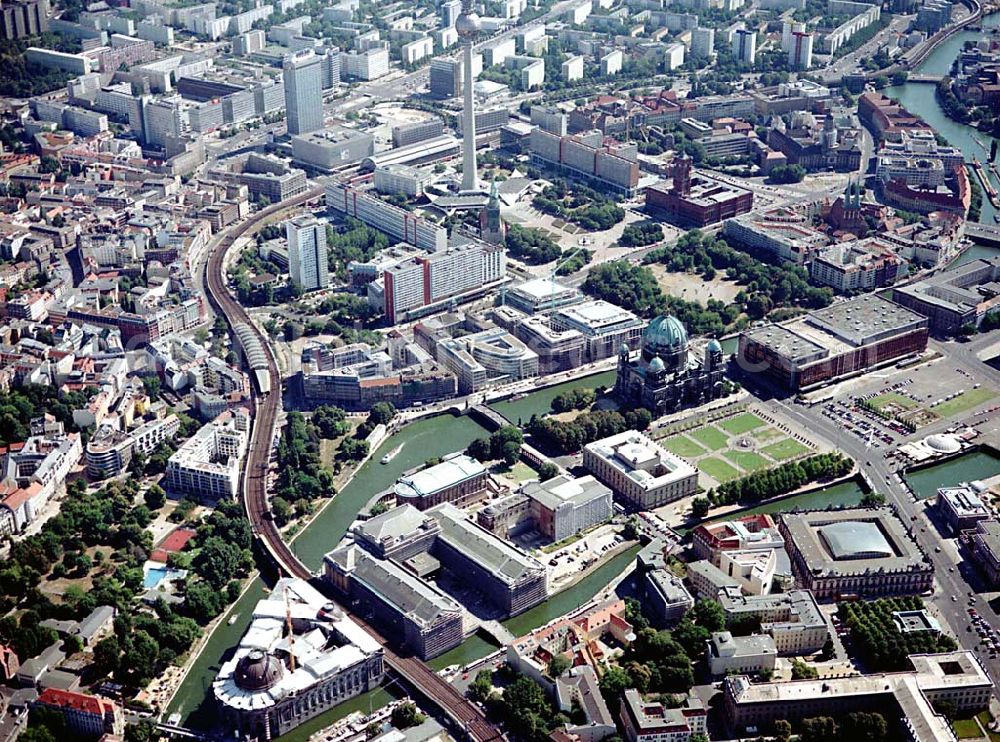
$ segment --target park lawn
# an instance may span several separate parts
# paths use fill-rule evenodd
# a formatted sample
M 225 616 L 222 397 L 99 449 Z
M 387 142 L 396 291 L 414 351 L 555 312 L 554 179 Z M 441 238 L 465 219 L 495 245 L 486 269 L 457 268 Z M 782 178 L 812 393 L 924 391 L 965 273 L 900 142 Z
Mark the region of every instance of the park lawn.
M 729 436 L 716 428 L 711 426 L 705 426 L 688 432 L 687 435 L 711 451 L 715 451 L 727 447 Z
M 982 711 L 977 717 L 982 727 L 986 731 L 991 742 L 1000 742 L 1000 733 L 994 732 L 988 728 L 992 720 L 989 711 Z
M 966 391 L 953 399 L 936 406 L 931 411 L 943 418 L 948 417 L 964 411 L 978 406 L 994 398 L 995 394 L 994 389 L 982 387 L 980 388 Z
M 665 440 L 661 443 L 667 450 L 679 456 L 686 457 L 695 457 L 705 453 L 705 449 L 684 435 L 676 435 Z
M 797 457 L 809 452 L 809 448 L 795 439 L 789 438 L 784 439 L 764 447 L 760 450 L 767 456 L 777 461 L 782 461 L 792 458 Z
M 917 402 L 903 395 L 896 392 L 890 392 L 876 396 L 869 401 L 876 409 L 880 410 L 884 407 L 890 404 L 895 404 L 907 410 L 917 408 Z
M 719 458 L 709 457 L 698 461 L 697 465 L 700 470 L 720 483 L 739 477 L 739 472 L 729 464 Z
M 779 439 L 785 436 L 784 434 L 776 428 L 767 427 L 759 430 L 755 430 L 752 434 L 755 439 L 763 443 L 764 442 Z
M 538 472 L 523 461 L 517 461 L 511 469 L 504 473 L 506 477 L 518 483 L 539 478 Z
M 956 719 L 952 721 L 953 728 L 956 734 L 959 739 L 974 739 L 983 737 L 983 732 L 975 718 L 969 718 L 965 719 Z
M 767 467 L 771 464 L 766 458 L 752 451 L 726 451 L 723 455 L 745 472 L 750 472 Z
M 765 425 L 764 421 L 753 413 L 743 413 L 734 417 L 722 421 L 718 426 L 731 434 L 736 435 L 743 434 Z

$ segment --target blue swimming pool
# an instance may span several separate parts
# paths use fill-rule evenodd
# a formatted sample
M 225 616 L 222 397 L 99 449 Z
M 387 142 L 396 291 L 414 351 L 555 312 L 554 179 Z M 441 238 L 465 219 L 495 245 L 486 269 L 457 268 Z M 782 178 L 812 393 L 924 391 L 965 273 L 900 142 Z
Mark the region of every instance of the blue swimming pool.
M 186 576 L 186 570 L 172 569 L 164 565 L 154 562 L 147 562 L 144 566 L 144 572 L 143 587 L 146 589 L 155 589 L 160 586 L 163 582 L 182 578 Z

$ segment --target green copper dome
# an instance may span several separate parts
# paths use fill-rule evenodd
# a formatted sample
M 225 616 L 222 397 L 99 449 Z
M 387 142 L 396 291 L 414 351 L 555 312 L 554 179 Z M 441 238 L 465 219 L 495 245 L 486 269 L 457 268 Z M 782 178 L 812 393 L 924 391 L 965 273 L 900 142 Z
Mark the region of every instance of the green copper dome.
M 722 346 L 717 339 L 711 339 L 707 345 L 707 350 L 710 352 L 717 352 L 721 353 L 723 350 Z
M 686 329 L 677 318 L 669 315 L 665 315 L 656 318 L 648 326 L 643 334 L 643 350 L 651 356 L 669 356 L 686 350 L 688 346 L 688 337 Z

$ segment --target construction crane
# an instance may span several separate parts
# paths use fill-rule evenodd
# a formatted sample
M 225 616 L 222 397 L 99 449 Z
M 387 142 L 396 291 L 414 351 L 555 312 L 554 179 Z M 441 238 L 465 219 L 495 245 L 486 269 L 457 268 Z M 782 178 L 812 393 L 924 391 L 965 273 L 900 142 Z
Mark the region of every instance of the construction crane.
M 292 619 L 290 605 L 288 597 L 288 589 L 286 585 L 284 589 L 284 598 L 286 613 L 286 625 L 289 641 L 290 672 L 294 673 L 296 668 L 296 659 L 294 651 L 294 634 L 292 624 Z

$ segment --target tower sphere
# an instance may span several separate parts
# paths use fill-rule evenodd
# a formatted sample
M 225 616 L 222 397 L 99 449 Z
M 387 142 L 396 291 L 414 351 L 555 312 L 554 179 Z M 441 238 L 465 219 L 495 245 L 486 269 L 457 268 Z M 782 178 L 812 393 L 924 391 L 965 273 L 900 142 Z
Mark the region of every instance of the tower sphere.
M 457 35 L 462 39 L 468 41 L 476 39 L 479 35 L 481 31 L 481 23 L 478 15 L 474 12 L 462 12 L 456 20 L 455 27 Z

